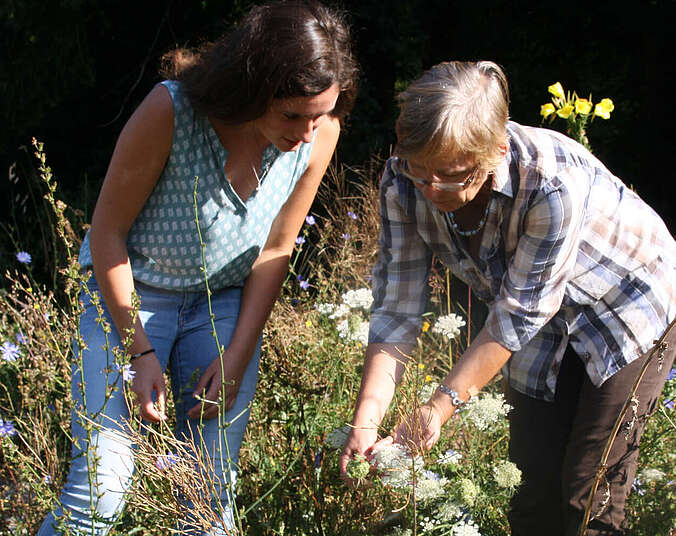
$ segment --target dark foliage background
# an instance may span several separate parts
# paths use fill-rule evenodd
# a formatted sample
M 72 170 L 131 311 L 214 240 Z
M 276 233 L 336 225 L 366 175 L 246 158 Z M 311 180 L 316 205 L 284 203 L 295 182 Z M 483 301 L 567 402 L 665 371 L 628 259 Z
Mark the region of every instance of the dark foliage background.
M 477 2 L 438 0 L 345 0 L 339 3 L 349 14 L 362 71 L 359 99 L 337 151 L 337 161 L 351 165 L 364 164 L 372 154 L 386 155 L 394 142 L 393 126 L 397 111 L 394 99 L 396 92 L 434 63 L 451 59 L 491 59 L 503 65 L 511 82 L 513 119 L 526 124 L 539 124 L 539 106 L 549 100 L 547 86 L 557 81 L 584 96 L 591 93 L 595 101 L 608 95 L 617 105 L 609 122 L 595 120 L 589 131 L 590 141 L 600 159 L 656 209 L 673 229 L 674 218 L 671 206 L 673 134 L 670 92 L 674 76 L 673 43 L 670 33 L 676 11 L 676 2 L 667 0 L 622 3 L 613 2 L 555 3 L 500 0 Z M 254 2 L 243 0 L 3 0 L 0 4 L 0 120 L 0 163 L 9 180 L 0 179 L 0 267 L 13 264 L 16 247 L 33 248 L 35 270 L 40 270 L 41 226 L 31 207 L 40 202 L 28 179 L 33 168 L 29 143 L 32 135 L 44 142 L 64 198 L 88 220 L 116 138 L 130 113 L 157 81 L 158 57 L 176 45 L 194 45 L 217 36 Z

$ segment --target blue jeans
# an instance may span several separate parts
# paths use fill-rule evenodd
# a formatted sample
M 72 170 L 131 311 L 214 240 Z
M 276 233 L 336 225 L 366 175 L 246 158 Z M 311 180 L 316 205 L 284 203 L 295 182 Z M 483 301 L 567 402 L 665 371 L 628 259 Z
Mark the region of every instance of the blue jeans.
M 81 298 L 85 308 L 80 320 L 80 332 L 86 346 L 82 352 L 82 372 L 77 365 L 73 366 L 72 387 L 74 406 L 71 431 L 74 438 L 70 471 L 62 493 L 59 507 L 45 519 L 37 536 L 61 534 L 54 520 L 64 521 L 72 534 L 105 535 L 123 507 L 134 471 L 134 446 L 128 436 L 122 433 L 121 423 L 130 415 L 122 391 L 123 378 L 115 369 L 112 351 L 103 348 L 106 344 L 105 334 L 97 321 L 98 314 L 88 295 L 82 291 Z M 233 408 L 226 412 L 225 421 L 235 420 L 222 431 L 223 459 L 226 463 L 220 464 L 219 439 L 219 419 L 204 420 L 200 431 L 199 421 L 187 418 L 186 412 L 198 402 L 192 395 L 194 387 L 201 374 L 217 355 L 217 346 L 213 335 L 206 294 L 157 289 L 137 283 L 136 289 L 141 301 L 139 317 L 163 369 L 169 366 L 176 409 L 176 435 L 179 439 L 192 437 L 201 450 L 200 454 L 211 458 L 217 480 L 221 482 L 222 496 L 213 498 L 215 510 L 224 512 L 222 525 L 209 532 L 209 536 L 226 534 L 233 525 L 227 482 L 234 481 L 240 447 L 250 413 L 248 407 L 253 398 L 256 387 L 260 357 L 260 340 L 246 371 Z M 220 345 L 229 346 L 240 309 L 241 288 L 229 288 L 212 293 L 211 302 Z M 82 418 L 82 386 L 86 397 L 86 414 L 98 425 L 93 428 L 89 446 Z M 103 304 L 104 314 L 112 329 L 108 335 L 108 348 L 122 345 L 107 308 Z M 95 488 L 91 489 L 88 465 L 96 463 Z M 87 285 L 92 293 L 99 289 L 92 275 Z M 106 387 L 111 385 L 117 387 L 106 400 Z M 75 360 L 79 357 L 78 346 L 75 342 Z M 226 439 L 230 458 L 230 466 L 225 446 Z

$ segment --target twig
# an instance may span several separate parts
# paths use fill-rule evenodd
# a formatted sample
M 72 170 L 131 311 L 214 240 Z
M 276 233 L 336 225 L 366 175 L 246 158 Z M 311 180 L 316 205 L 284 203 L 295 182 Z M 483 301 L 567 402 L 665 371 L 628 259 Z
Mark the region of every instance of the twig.
M 607 463 L 610 452 L 615 440 L 634 398 L 639 385 L 649 365 L 656 354 L 662 355 L 668 344 L 664 342 L 665 338 L 676 323 L 676 318 L 669 325 L 660 338 L 655 344 L 651 350 L 640 371 L 617 419 L 613 429 L 607 441 L 599 464 L 597 468 L 596 475 L 591 489 L 588 498 L 582 523 L 579 529 L 578 536 L 585 536 L 587 531 L 587 527 L 590 521 L 593 498 L 595 497 L 598 487 L 608 468 Z

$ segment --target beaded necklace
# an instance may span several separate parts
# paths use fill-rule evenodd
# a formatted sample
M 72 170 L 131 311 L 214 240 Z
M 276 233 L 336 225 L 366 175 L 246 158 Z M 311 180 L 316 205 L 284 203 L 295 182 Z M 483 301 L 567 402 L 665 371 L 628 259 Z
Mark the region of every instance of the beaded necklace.
M 462 230 L 456 222 L 455 223 L 453 212 L 448 212 L 449 221 L 452 227 L 460 236 L 467 237 L 473 236 L 477 234 L 483 227 L 486 223 L 489 211 L 489 207 L 490 203 L 487 203 L 486 208 L 482 217 L 478 225 L 475 229 L 469 230 Z

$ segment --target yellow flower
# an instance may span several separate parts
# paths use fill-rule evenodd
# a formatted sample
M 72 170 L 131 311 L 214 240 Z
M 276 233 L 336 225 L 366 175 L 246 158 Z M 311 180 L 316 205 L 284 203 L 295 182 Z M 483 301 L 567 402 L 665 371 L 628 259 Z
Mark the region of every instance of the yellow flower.
M 578 114 L 582 114 L 586 115 L 590 113 L 592 108 L 592 103 L 587 99 L 582 98 L 578 98 L 575 102 L 575 112 Z
M 564 91 L 562 86 L 560 82 L 556 82 L 555 84 L 549 86 L 548 89 L 549 92 L 556 97 L 563 99 L 565 98 Z
M 431 382 L 433 378 L 432 377 L 431 375 L 426 375 L 425 378 L 425 382 L 427 383 Z
M 429 330 L 430 326 L 430 323 L 426 321 L 424 321 L 421 329 L 423 333 L 425 333 Z
M 312 321 L 308 319 L 305 323 L 305 324 L 307 327 L 311 327 L 312 325 Z
M 546 118 L 556 111 L 556 110 L 553 104 L 549 103 L 548 103 L 541 106 L 541 110 L 540 113 L 543 118 Z
M 420 363 L 417 365 L 419 370 L 423 370 L 425 369 L 425 365 L 424 363 Z
M 567 104 L 561 108 L 556 112 L 559 117 L 563 119 L 567 119 L 573 112 L 574 108 L 571 104 Z
M 609 98 L 603 98 L 600 102 L 596 104 L 594 111 L 594 116 L 598 116 L 604 119 L 609 119 L 611 113 L 614 109 L 614 105 L 613 101 Z

